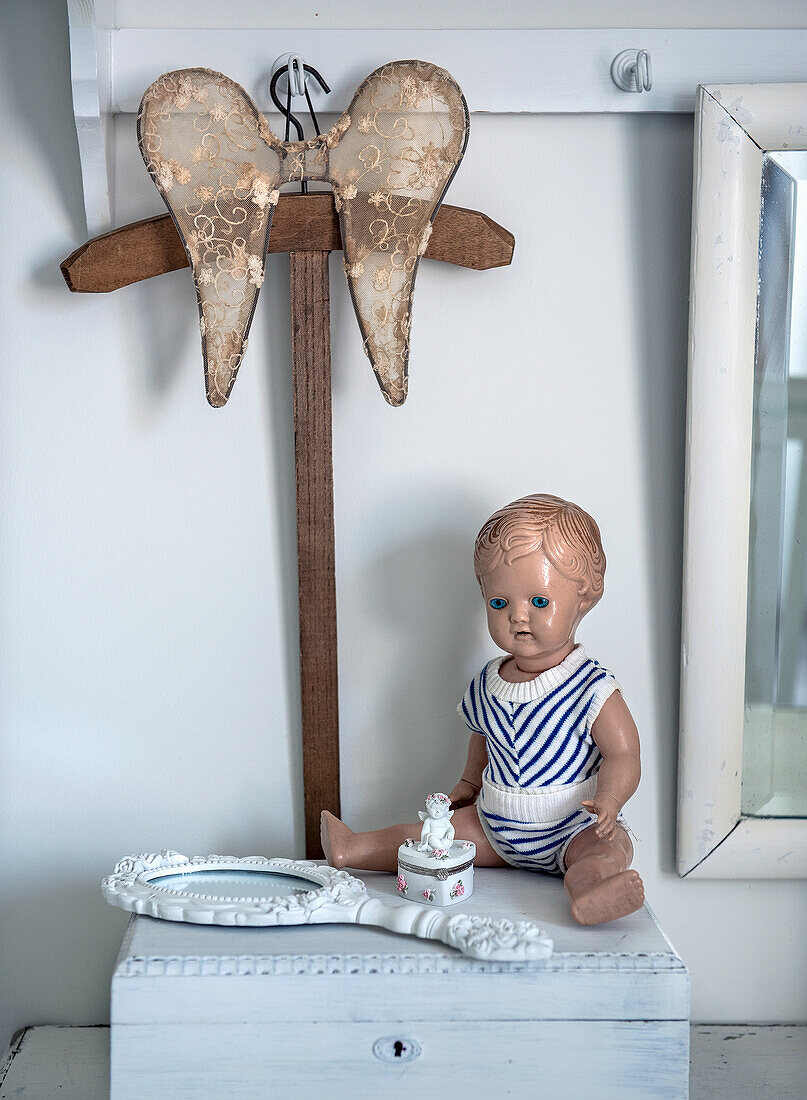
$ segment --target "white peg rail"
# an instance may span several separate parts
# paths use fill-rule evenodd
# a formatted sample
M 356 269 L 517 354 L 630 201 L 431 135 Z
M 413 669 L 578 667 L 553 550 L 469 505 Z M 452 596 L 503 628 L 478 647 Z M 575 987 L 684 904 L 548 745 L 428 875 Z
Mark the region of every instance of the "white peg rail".
M 144 89 L 164 71 L 197 65 L 221 71 L 241 83 L 265 113 L 273 109 L 267 90 L 273 58 L 291 49 L 321 71 L 333 90 L 327 98 L 315 96 L 317 110 L 339 113 L 347 104 L 360 81 L 384 61 L 416 57 L 440 63 L 460 82 L 472 113 L 638 112 L 693 113 L 698 84 L 807 81 L 807 30 L 717 29 L 681 30 L 618 28 L 556 30 L 516 29 L 405 30 L 261 29 L 141 29 L 97 26 L 94 0 L 68 0 L 73 67 L 73 91 L 89 227 L 91 234 L 109 229 L 106 135 L 111 115 L 136 112 Z M 619 90 L 612 81 L 610 69 L 613 58 L 625 49 L 646 50 L 652 59 L 653 89 L 642 94 Z M 98 11 L 105 20 L 107 4 L 99 1 Z

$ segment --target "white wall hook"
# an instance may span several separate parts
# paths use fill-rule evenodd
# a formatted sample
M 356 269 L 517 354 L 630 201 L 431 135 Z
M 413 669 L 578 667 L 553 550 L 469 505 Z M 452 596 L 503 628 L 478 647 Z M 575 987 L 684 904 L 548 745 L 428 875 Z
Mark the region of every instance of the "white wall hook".
M 644 91 L 650 91 L 652 87 L 652 78 L 650 54 L 645 50 L 634 50 L 628 49 L 620 52 L 613 60 L 611 66 L 611 76 L 615 85 L 623 91 L 640 93 Z
M 304 59 L 297 53 L 287 53 L 278 57 L 272 65 L 271 76 L 279 69 L 286 69 L 288 82 L 292 97 L 301 96 L 305 94 L 307 76 L 304 67 Z

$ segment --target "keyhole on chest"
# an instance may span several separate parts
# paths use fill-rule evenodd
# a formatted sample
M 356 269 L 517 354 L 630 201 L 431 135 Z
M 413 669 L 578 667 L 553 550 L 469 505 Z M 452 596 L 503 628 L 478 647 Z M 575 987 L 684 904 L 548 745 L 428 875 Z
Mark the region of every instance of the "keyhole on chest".
M 416 1039 L 411 1038 L 404 1040 L 397 1039 L 390 1036 L 378 1039 L 373 1046 L 373 1054 L 382 1061 L 389 1063 L 396 1061 L 402 1063 L 408 1062 L 422 1054 L 422 1048 Z

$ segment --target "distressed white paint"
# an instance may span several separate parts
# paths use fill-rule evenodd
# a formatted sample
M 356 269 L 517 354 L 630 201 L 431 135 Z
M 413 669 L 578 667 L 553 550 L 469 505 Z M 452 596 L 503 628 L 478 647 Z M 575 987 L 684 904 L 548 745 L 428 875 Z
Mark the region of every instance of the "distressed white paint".
M 700 88 L 696 120 L 689 344 L 684 590 L 683 596 L 678 835 L 678 869 L 682 876 L 697 870 L 698 877 L 802 877 L 807 875 L 807 821 L 770 822 L 741 816 L 742 740 L 744 707 L 752 423 L 762 150 L 807 148 L 807 83 L 769 86 L 725 85 Z
M 805 1093 L 805 1070 L 807 1066 L 807 1027 L 787 1025 L 771 1027 L 738 1025 L 728 1026 L 694 1026 L 691 1030 L 691 1100 L 725 1100 L 730 1097 L 770 1097 L 779 1100 L 803 1100 Z
M 172 1096 L 194 1096 L 202 1087 L 230 1095 L 259 1096 L 270 1079 L 275 1089 L 306 1094 L 326 1085 L 332 1096 L 377 1095 L 381 1090 L 403 1096 L 431 1081 L 462 1078 L 465 1095 L 534 1097 L 539 1066 L 541 1089 L 551 1096 L 576 1096 L 596 1078 L 602 1087 L 629 1096 L 686 1097 L 690 977 L 647 909 L 591 933 L 572 922 L 560 881 L 513 870 L 478 869 L 477 894 L 457 910 L 474 917 L 516 915 L 544 924 L 555 940 L 558 952 L 545 962 L 507 963 L 476 962 L 429 941 L 409 942 L 392 933 L 368 928 L 298 927 L 271 930 L 206 928 L 133 917 L 112 982 L 112 1099 L 157 1095 L 171 1082 Z M 423 1052 L 405 1066 L 381 1063 L 372 1052 L 378 1038 L 414 1039 Z M 393 876 L 362 875 L 376 900 L 394 897 Z
M 136 1025 L 111 1031 L 112 1100 L 195 1100 L 202 1095 L 225 1096 L 234 1100 L 259 1100 L 277 1094 L 311 1098 L 326 1095 L 334 1100 L 369 1100 L 382 1096 L 397 1100 L 451 1090 L 475 1100 L 504 1096 L 519 1100 L 534 1100 L 537 1094 L 565 1100 L 589 1095 L 594 1081 L 601 1096 L 687 1100 L 689 1028 L 685 1021 L 663 1021 L 651 1025 L 636 1021 L 507 1021 L 486 1019 L 450 1024 L 431 1014 L 426 1016 L 399 1017 L 392 1031 L 389 1024 L 368 1022 L 299 1024 L 222 1024 L 186 1027 Z M 380 1061 L 372 1052 L 376 1040 L 392 1036 L 421 1043 L 422 1055 L 402 1065 Z
M 40 1026 L 27 1028 L 14 1038 L 4 1059 L 0 1064 L 0 1099 L 5 1100 L 54 1100 L 109 1100 L 109 1030 L 105 1027 Z
M 766 879 L 807 877 L 807 820 L 800 818 L 759 818 L 742 815 L 722 841 L 717 841 L 706 857 L 693 867 L 686 877 L 697 878 L 757 878 Z
M 690 1028 L 690 1094 L 693 1100 L 724 1100 L 728 1096 L 772 1094 L 781 1100 L 801 1097 L 805 1061 L 807 1057 L 807 1027 L 794 1025 L 762 1026 L 734 1025 L 695 1025 Z M 16 1095 L 52 1096 L 57 1092 L 61 1100 L 107 1100 L 109 1093 L 109 1029 L 105 1027 L 35 1027 L 27 1030 L 11 1051 L 4 1067 L 0 1068 L 0 1083 Z M 500 1079 L 490 1091 L 498 1093 L 501 1087 Z M 620 1038 L 620 1029 L 614 1028 L 616 1035 Z
M 566 893 L 558 879 L 510 870 L 478 869 L 479 885 L 476 895 L 452 912 L 500 919 L 516 916 L 539 922 L 553 939 L 556 950 L 547 961 L 510 963 L 469 959 L 433 941 L 408 941 L 389 931 L 368 927 L 290 927 L 276 931 L 199 927 L 138 917 L 131 919 L 112 979 L 113 1023 L 215 1022 L 237 1001 L 240 1019 L 247 1021 L 321 1019 L 356 1019 L 356 1002 L 372 1006 L 372 1019 L 394 1020 L 402 1010 L 419 1019 L 420 996 L 439 997 L 449 1015 L 458 1020 L 478 1018 L 478 1005 L 462 996 L 469 975 L 487 975 L 486 993 L 492 1016 L 517 1019 L 687 1018 L 689 1010 L 689 974 L 648 908 L 612 924 L 584 930 L 570 918 Z M 356 995 L 346 999 L 335 996 L 323 1007 L 323 982 L 294 982 L 295 976 L 310 978 L 342 977 Z M 390 875 L 363 873 L 371 898 L 395 899 L 395 878 Z M 295 984 L 293 997 L 278 1000 L 278 989 Z M 394 986 L 378 981 L 378 974 L 396 976 Z M 274 979 L 262 985 L 244 980 L 264 977 Z M 249 1005 L 243 999 L 245 988 L 251 990 Z M 216 978 L 200 985 L 199 978 Z

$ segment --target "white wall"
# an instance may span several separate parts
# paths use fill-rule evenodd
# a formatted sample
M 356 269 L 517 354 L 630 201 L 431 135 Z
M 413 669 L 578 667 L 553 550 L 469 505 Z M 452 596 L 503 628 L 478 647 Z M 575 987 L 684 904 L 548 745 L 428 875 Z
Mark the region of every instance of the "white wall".
M 168 845 L 189 852 L 302 854 L 293 478 L 286 261 L 273 256 L 244 367 L 227 408 L 214 412 L 205 404 L 193 289 L 186 271 L 107 295 L 69 295 L 57 263 L 85 238 L 62 4 L 5 0 L 3 41 L 4 203 L 0 433 L 0 592 L 0 803 L 3 966 L 1 1040 L 22 1024 L 107 1020 L 107 982 L 126 917 L 103 904 L 97 884 L 119 856 Z M 472 672 L 492 653 L 469 560 L 476 528 L 492 509 L 524 492 L 547 490 L 578 500 L 600 520 L 609 561 L 605 599 L 585 623 L 579 639 L 618 674 L 643 736 L 644 779 L 628 809 L 649 899 L 693 972 L 693 1018 L 711 1021 L 807 1020 L 804 882 L 683 882 L 673 873 L 692 118 L 649 116 L 474 116 L 469 151 L 449 194 L 451 203 L 483 209 L 516 234 L 514 265 L 483 274 L 425 262 L 415 302 L 409 401 L 398 411 L 384 404 L 363 354 L 337 257 L 332 262 L 335 467 L 344 809 L 349 821 L 368 826 L 409 816 L 427 788 L 451 786 L 463 764 L 466 737 L 453 709 Z M 118 224 L 162 209 L 137 154 L 131 117 L 117 124 Z M 730 26 L 761 24 L 760 4 L 698 3 L 698 22 Z M 378 6 L 362 1 L 338 16 L 295 8 L 296 25 L 378 23 Z M 686 25 L 688 6 L 629 4 L 623 22 Z M 239 4 L 244 25 L 288 21 L 288 5 Z M 781 2 L 764 10 L 767 25 L 807 25 L 802 4 Z M 451 24 L 457 5 L 412 7 L 412 22 Z M 603 24 L 609 4 L 578 5 L 567 24 Z M 502 25 L 525 25 L 536 4 L 498 6 Z M 148 22 L 167 6 L 128 3 L 118 13 Z M 211 12 L 173 4 L 174 21 L 202 22 Z M 483 25 L 488 5 L 462 6 L 466 24 Z

